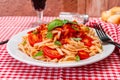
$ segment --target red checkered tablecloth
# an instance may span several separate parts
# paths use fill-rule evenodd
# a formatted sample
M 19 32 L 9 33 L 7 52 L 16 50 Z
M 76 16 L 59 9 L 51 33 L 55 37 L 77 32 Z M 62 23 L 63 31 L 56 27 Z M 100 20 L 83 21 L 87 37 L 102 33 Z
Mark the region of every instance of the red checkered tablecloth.
M 120 80 L 120 56 L 116 55 L 114 51 L 109 57 L 108 57 L 103 60 L 100 61 L 92 64 L 80 67 L 75 67 L 69 68 L 71 67 L 65 68 L 59 68 L 43 67 L 31 65 L 21 62 L 11 57 L 8 53 L 6 49 L 6 44 L 2 45 L 0 45 L 0 80 Z M 31 23 L 35 22 L 38 19 L 35 17 L 19 17 L 13 16 L 11 17 L 0 17 L 0 41 L 4 40 L 9 39 L 14 35 L 26 29 L 31 28 Z M 117 42 L 120 43 L 120 25 L 117 25 L 109 23 L 110 24 L 101 21 L 100 19 L 96 18 L 91 18 L 87 24 L 85 25 L 92 25 L 95 23 L 100 23 L 103 27 L 106 32 Z M 43 20 L 48 21 L 49 21 L 53 19 L 57 17 L 44 17 Z

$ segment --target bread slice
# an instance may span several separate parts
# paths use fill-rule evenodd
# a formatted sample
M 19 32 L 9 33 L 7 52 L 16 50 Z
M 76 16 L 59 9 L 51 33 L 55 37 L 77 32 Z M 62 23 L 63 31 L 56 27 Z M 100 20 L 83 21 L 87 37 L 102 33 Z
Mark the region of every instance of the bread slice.
M 114 15 L 110 16 L 107 20 L 107 22 L 110 22 L 116 24 L 120 24 L 120 15 Z
M 103 21 L 112 23 L 116 24 L 120 24 L 120 7 L 114 7 L 106 11 L 103 11 L 101 17 L 101 18 Z

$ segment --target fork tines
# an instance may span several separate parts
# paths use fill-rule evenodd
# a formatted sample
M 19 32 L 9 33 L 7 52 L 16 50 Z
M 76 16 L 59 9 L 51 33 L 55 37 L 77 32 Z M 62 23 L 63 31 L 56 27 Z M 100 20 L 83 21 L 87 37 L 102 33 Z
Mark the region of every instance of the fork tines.
M 100 24 L 99 25 L 95 24 L 95 29 L 98 36 L 102 41 L 106 41 L 111 40 L 107 35 Z
M 120 48 L 120 44 L 115 42 L 111 40 L 112 39 L 108 37 L 108 36 L 102 28 L 101 25 L 94 25 L 96 32 L 101 41 L 104 42 L 112 44 L 118 47 L 119 48 Z

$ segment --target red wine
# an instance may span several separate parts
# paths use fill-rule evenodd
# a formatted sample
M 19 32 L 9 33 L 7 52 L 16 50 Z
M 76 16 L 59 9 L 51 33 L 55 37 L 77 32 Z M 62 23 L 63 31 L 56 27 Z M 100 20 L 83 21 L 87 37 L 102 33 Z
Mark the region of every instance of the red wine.
M 31 0 L 33 3 L 33 5 L 36 11 L 37 9 L 39 11 L 44 9 L 45 7 L 46 0 Z

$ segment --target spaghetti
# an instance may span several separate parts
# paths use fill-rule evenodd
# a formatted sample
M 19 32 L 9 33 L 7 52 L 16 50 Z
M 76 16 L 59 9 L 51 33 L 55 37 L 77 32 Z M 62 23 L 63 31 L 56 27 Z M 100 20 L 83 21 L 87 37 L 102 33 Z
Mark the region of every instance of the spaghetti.
M 48 62 L 66 62 L 77 61 L 89 58 L 89 57 L 101 52 L 102 50 L 102 45 L 99 39 L 95 34 L 94 30 L 91 28 L 81 24 L 80 25 L 76 22 L 74 21 L 62 20 L 56 19 L 47 24 L 43 24 L 33 30 L 28 32 L 27 35 L 23 36 L 22 38 L 22 42 L 19 43 L 18 46 L 21 51 L 25 53 L 29 56 L 33 58 L 38 60 L 42 60 Z

